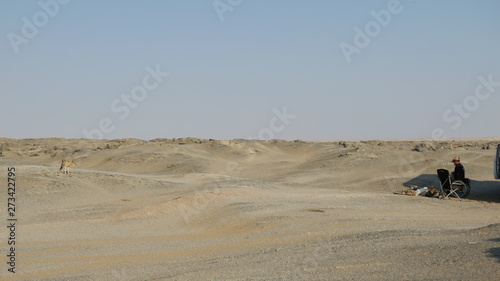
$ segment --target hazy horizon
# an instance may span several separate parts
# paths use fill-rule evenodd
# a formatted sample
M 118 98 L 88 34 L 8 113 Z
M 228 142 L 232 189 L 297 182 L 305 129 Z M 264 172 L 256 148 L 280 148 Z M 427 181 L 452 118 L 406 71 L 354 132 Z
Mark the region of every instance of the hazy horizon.
M 445 1 L 429 2 L 405 0 L 365 1 L 248 1 L 244 0 L 186 1 L 95 1 L 42 0 L 21 2 L 5 1 L 0 4 L 1 27 L 0 60 L 2 102 L 0 138 L 100 138 L 109 139 L 132 138 L 142 139 L 195 137 L 207 139 L 364 140 L 488 138 L 500 137 L 494 123 L 500 98 L 500 32 L 500 2 L 491 0 L 475 1 Z

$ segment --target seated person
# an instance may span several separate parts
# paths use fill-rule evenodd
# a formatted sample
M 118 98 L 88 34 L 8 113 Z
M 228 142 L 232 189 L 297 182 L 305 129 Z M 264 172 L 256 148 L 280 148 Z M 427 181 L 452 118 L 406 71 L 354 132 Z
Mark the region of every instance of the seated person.
M 465 171 L 463 166 L 460 162 L 460 158 L 457 156 L 455 156 L 452 161 L 455 165 L 455 169 L 454 172 L 451 173 L 453 180 L 459 180 L 466 181 L 465 176 Z

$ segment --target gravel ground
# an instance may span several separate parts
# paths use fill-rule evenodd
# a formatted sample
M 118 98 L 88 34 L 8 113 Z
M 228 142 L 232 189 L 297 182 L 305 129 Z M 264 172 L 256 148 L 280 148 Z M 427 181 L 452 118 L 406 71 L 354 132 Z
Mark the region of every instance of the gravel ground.
M 135 140 L 100 141 L 52 139 L 34 140 L 1 140 L 0 167 L 15 167 L 18 187 L 16 191 L 16 274 L 9 273 L 6 262 L 0 272 L 1 280 L 498 280 L 500 273 L 500 182 L 492 179 L 492 151 L 488 149 L 491 139 L 457 143 L 414 141 L 317 143 L 274 141 L 222 141 L 190 139 L 145 141 Z M 472 191 L 467 199 L 441 199 L 395 195 L 392 191 L 405 189 L 411 185 L 429 186 L 436 183 L 435 169 L 451 167 L 449 161 L 456 154 L 461 155 L 468 174 L 472 179 Z M 59 172 L 60 158 L 74 158 L 78 164 L 67 176 Z M 6 242 L 9 234 L 4 226 L 0 234 Z M 0 182 L 7 182 L 7 172 L 0 174 Z M 6 205 L 0 214 L 6 220 Z M 2 253 L 10 249 L 5 241 Z M 3 193 L 1 201 L 8 202 Z

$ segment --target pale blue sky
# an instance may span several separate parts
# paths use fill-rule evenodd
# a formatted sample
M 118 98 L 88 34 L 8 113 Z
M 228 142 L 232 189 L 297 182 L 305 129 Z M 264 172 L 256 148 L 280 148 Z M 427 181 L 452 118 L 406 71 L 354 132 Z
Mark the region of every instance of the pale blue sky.
M 76 0 L 70 1 L 42 0 L 38 1 L 0 1 L 0 105 L 0 137 L 21 138 L 57 137 L 78 138 L 89 136 L 110 139 L 132 137 L 144 139 L 190 137 L 228 139 L 253 137 L 308 140 L 429 138 L 433 136 L 462 137 L 481 137 L 500 136 L 497 123 L 500 93 L 500 0 L 471 1 L 377 0 L 368 1 L 218 0 L 218 8 L 233 4 L 230 10 L 216 12 L 213 0 L 197 1 L 102 1 Z M 121 97 L 141 88 L 148 73 L 147 67 L 169 73 L 168 77 L 147 80 L 151 89 L 137 100 L 125 104 Z M 356 27 L 372 34 L 366 46 L 355 45 Z M 348 62 L 340 46 L 343 42 L 359 49 Z M 285 109 L 289 117 L 285 123 L 277 115 Z M 371 11 L 390 16 L 376 21 Z M 477 77 L 493 81 L 484 87 Z

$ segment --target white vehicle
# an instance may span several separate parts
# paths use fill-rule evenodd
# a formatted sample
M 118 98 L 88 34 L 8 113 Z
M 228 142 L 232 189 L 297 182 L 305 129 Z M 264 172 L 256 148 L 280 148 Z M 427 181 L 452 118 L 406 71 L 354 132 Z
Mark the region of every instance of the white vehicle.
M 496 158 L 495 156 L 494 167 L 494 175 L 495 179 L 500 179 L 500 143 L 497 147 Z

